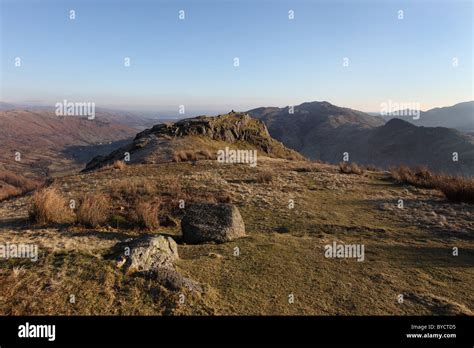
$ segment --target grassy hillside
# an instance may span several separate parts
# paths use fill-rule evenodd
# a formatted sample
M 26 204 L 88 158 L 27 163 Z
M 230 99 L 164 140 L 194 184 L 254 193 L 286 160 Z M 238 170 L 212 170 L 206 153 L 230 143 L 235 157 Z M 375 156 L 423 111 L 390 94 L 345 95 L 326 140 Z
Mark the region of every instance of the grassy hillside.
M 111 219 L 101 227 L 91 228 L 75 223 L 32 225 L 27 218 L 33 197 L 27 196 L 0 203 L 0 243 L 38 243 L 41 257 L 36 263 L 14 259 L 0 261 L 0 314 L 101 314 L 124 315 L 179 314 L 336 315 L 372 315 L 472 314 L 474 299 L 470 284 L 474 281 L 473 260 L 474 205 L 448 203 L 438 191 L 396 184 L 386 173 L 367 171 L 360 175 L 340 173 L 337 167 L 303 161 L 293 161 L 261 157 L 257 169 L 247 165 L 221 164 L 213 160 L 200 160 L 194 165 L 189 162 L 137 165 L 106 169 L 57 179 L 53 185 L 65 200 L 78 199 L 93 191 L 107 196 L 111 206 Z M 128 214 L 138 200 L 143 201 L 160 200 L 162 210 L 171 211 L 179 201 L 231 201 L 239 207 L 246 226 L 247 237 L 223 244 L 184 245 L 180 240 L 179 215 L 172 215 L 179 225 L 165 224 L 148 232 L 130 222 Z M 203 284 L 204 293 L 168 290 L 152 279 L 122 272 L 105 256 L 116 242 L 145 233 L 170 235 L 177 241 L 180 258 L 176 265 L 181 273 Z M 325 258 L 324 245 L 336 242 L 365 244 L 365 260 Z M 262 172 L 271 173 L 268 181 L 258 180 Z M 459 256 L 452 256 L 452 247 L 459 247 Z M 404 209 L 397 208 L 399 198 L 404 200 Z M 69 303 L 70 295 L 75 295 L 75 304 Z M 180 303 L 180 294 L 185 294 L 185 303 Z M 294 209 L 289 208 L 289 199 L 294 201 Z M 294 303 L 287 302 L 290 295 L 294 296 Z M 241 254 L 235 257 L 236 246 Z

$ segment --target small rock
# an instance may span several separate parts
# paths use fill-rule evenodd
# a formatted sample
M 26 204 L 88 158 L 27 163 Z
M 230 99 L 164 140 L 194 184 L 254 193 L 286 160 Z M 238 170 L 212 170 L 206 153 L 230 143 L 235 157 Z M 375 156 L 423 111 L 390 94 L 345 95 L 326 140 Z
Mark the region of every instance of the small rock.
M 202 286 L 197 282 L 191 279 L 184 277 L 178 272 L 172 268 L 160 268 L 155 270 L 151 274 L 152 278 L 154 279 L 163 286 L 171 290 L 180 290 L 181 288 L 185 288 L 191 291 L 203 292 Z

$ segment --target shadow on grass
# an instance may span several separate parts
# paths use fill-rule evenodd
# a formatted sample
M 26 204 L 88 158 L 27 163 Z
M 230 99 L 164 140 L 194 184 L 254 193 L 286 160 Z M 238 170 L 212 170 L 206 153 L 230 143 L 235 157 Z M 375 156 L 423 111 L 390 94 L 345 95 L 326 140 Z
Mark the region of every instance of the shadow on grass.
M 414 246 L 388 245 L 382 245 L 376 247 L 372 252 L 369 245 L 366 249 L 366 258 L 367 262 L 377 262 L 379 261 L 388 262 L 393 265 L 404 267 L 423 268 L 428 267 L 469 268 L 474 267 L 474 249 L 462 247 L 458 248 L 458 256 L 453 256 L 453 247 L 449 246 L 444 247 Z

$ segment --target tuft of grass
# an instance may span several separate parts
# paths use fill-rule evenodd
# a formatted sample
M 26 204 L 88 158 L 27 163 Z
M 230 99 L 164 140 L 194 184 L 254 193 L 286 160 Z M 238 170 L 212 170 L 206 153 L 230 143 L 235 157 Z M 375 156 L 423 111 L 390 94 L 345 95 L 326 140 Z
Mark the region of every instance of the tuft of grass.
M 360 175 L 364 173 L 364 169 L 360 167 L 360 166 L 353 162 L 349 163 L 350 162 L 340 162 L 339 165 L 340 172 L 344 174 L 355 174 Z
M 271 183 L 273 180 L 273 173 L 269 170 L 264 170 L 260 172 L 259 172 L 256 177 L 256 182 L 261 183 Z
M 39 187 L 40 183 L 37 181 L 29 179 L 14 173 L 10 171 L 4 170 L 0 170 L 0 201 L 6 199 L 13 197 L 18 196 L 31 191 Z
M 399 167 L 395 167 L 390 169 L 391 176 L 398 182 L 404 184 L 409 184 L 418 187 L 430 189 L 434 189 L 437 187 L 437 183 L 440 179 L 439 175 L 431 173 L 427 167 L 419 167 L 416 169 L 412 169 L 404 165 L 400 165 Z
M 77 222 L 83 225 L 93 227 L 97 227 L 103 225 L 108 221 L 110 212 L 110 201 L 109 197 L 102 194 L 87 194 L 82 200 L 77 212 Z
M 173 153 L 172 157 L 172 161 L 175 162 L 179 162 L 181 161 L 181 157 L 177 154 L 179 153 Z
M 133 220 L 141 227 L 143 227 L 151 231 L 156 229 L 160 226 L 158 214 L 160 209 L 160 205 L 159 202 L 155 202 L 151 203 L 147 202 L 138 202 L 135 207 L 133 216 Z
M 156 194 L 157 188 L 155 184 L 150 180 L 146 179 L 142 179 L 128 180 L 123 179 L 113 186 L 111 190 L 111 195 L 115 198 L 120 199 L 124 199 L 127 201 L 132 202 L 144 196 L 152 196 Z
M 187 161 L 187 156 L 185 151 L 180 151 L 178 152 L 177 153 L 178 158 L 179 156 L 180 161 Z
M 125 169 L 126 165 L 125 161 L 121 160 L 116 160 L 113 164 L 113 168 L 116 169 L 122 170 Z
M 474 204 L 474 180 L 469 178 L 461 177 L 457 177 L 451 176 L 438 181 L 437 188 L 445 195 L 448 200 L 455 202 L 463 202 L 471 204 Z
M 206 150 L 201 150 L 197 153 L 205 159 L 213 159 L 214 157 L 209 150 L 205 149 Z
M 474 204 L 474 179 L 460 176 L 446 175 L 432 173 L 427 167 L 419 167 L 414 169 L 401 165 L 390 170 L 392 178 L 393 178 L 398 182 L 404 184 L 409 184 L 420 188 L 435 189 L 441 191 L 449 201 L 456 202 L 462 202 Z
M 196 153 L 193 151 L 189 151 L 189 150 L 184 153 L 186 153 L 186 157 L 188 161 L 196 161 L 197 159 Z
M 61 196 L 56 188 L 50 187 L 48 188 L 44 188 L 34 194 L 33 199 L 33 203 L 29 212 L 30 219 L 39 224 L 72 222 L 73 217 L 72 213 L 67 204 L 67 201 Z
M 20 188 L 8 185 L 0 185 L 0 201 L 3 200 L 21 195 L 22 194 L 22 190 Z

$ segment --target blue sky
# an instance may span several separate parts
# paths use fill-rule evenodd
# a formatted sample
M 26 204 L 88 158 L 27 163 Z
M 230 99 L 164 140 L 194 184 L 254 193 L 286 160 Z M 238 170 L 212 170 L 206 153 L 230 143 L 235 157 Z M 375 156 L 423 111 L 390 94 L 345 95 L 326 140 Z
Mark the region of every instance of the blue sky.
M 246 110 L 253 107 L 294 105 L 305 101 L 322 100 L 365 111 L 379 111 L 381 103 L 390 100 L 397 102 L 419 102 L 422 109 L 448 105 L 473 99 L 473 1 L 448 0 L 442 1 L 360 1 L 356 0 L 334 1 L 223 0 L 219 1 L 122 1 L 50 1 L 1 0 L 1 100 L 7 102 L 28 102 L 51 104 L 64 100 L 96 102 L 96 106 L 164 111 L 175 110 L 182 104 L 191 112 L 223 112 L 231 109 Z M 124 67 L 124 57 L 131 57 L 131 67 Z M 70 9 L 76 10 L 76 20 L 69 20 Z M 178 18 L 179 10 L 185 10 L 185 21 Z M 233 67 L 234 56 L 240 59 L 240 67 Z M 15 57 L 21 57 L 21 67 L 15 67 Z M 293 21 L 288 18 L 289 9 L 296 13 Z M 349 58 L 349 67 L 343 67 L 344 57 Z M 403 10 L 404 18 L 398 19 L 398 10 Z M 456 68 L 452 63 L 456 56 L 459 63 Z

